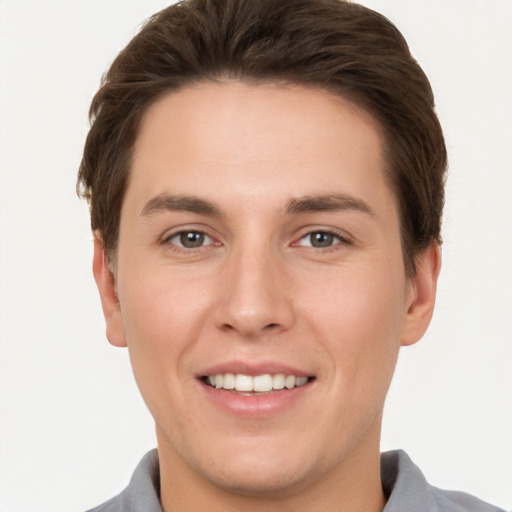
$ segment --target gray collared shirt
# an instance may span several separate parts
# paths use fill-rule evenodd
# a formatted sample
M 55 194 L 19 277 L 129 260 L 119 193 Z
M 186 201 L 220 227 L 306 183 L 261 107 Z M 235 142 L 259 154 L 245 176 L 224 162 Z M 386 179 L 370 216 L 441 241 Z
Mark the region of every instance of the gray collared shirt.
M 503 510 L 488 504 L 468 494 L 459 492 L 442 490 L 429 485 L 421 472 L 404 451 L 399 450 L 383 453 L 381 457 L 381 471 L 383 488 L 388 500 L 383 512 L 504 512 Z M 117 496 L 88 512 L 162 512 L 159 500 L 159 466 L 157 450 L 153 450 L 144 456 L 135 471 L 127 488 Z

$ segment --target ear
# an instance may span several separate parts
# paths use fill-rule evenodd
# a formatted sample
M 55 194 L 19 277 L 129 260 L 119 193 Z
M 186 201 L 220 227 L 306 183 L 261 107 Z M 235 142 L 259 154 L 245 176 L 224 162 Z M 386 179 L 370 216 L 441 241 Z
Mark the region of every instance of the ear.
M 119 347 L 123 347 L 127 346 L 123 322 L 118 298 L 116 290 L 115 278 L 109 267 L 107 255 L 104 246 L 101 234 L 98 232 L 94 232 L 94 244 L 93 273 L 99 292 L 103 311 L 106 323 L 106 333 L 108 341 L 113 345 Z
M 404 322 L 401 345 L 406 346 L 411 345 L 420 340 L 426 331 L 429 325 L 433 315 L 437 289 L 437 283 L 441 266 L 441 251 L 439 245 L 434 243 L 422 253 L 416 261 L 417 272 L 410 280 L 409 301 L 409 305 Z

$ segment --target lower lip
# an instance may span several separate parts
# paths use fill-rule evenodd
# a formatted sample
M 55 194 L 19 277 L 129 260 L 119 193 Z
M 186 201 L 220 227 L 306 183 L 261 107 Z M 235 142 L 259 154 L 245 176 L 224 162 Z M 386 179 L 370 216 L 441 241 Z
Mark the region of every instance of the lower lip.
M 260 394 L 246 395 L 222 389 L 218 389 L 210 386 L 200 381 L 200 384 L 207 396 L 213 403 L 225 411 L 231 414 L 248 418 L 263 418 L 275 415 L 287 409 L 307 394 L 314 382 L 309 382 L 301 386 L 290 389 L 277 390 L 266 394 Z

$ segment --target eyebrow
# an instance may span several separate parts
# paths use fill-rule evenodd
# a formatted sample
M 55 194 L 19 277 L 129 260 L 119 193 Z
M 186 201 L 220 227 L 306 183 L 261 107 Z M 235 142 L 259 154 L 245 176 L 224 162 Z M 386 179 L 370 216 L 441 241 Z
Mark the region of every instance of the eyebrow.
M 141 214 L 143 216 L 150 216 L 156 213 L 168 211 L 182 211 L 194 213 L 202 215 L 216 216 L 220 216 L 220 211 L 217 206 L 210 202 L 193 196 L 161 194 L 148 201 L 143 208 Z
M 375 213 L 371 207 L 363 201 L 357 198 L 347 194 L 331 194 L 329 195 L 310 195 L 291 199 L 287 204 L 284 210 L 286 214 L 303 214 L 319 212 L 334 212 L 344 210 L 354 210 L 376 217 Z M 214 203 L 194 196 L 161 194 L 147 201 L 142 211 L 142 216 L 150 216 L 156 213 L 168 211 L 182 211 L 211 216 L 221 216 L 220 210 Z
M 330 195 L 314 195 L 295 198 L 289 201 L 284 212 L 288 214 L 300 214 L 320 212 L 334 212 L 344 210 L 354 210 L 376 217 L 374 210 L 364 201 L 348 194 L 332 194 Z

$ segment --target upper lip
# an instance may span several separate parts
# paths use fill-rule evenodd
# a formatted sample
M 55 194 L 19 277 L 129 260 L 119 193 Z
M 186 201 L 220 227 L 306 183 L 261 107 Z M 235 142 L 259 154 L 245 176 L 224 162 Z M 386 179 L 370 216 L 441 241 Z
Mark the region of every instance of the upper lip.
M 300 369 L 293 366 L 273 361 L 249 362 L 238 360 L 233 360 L 215 364 L 206 368 L 198 373 L 196 377 L 200 378 L 213 375 L 230 373 L 233 374 L 240 374 L 252 376 L 267 374 L 277 374 L 281 373 L 287 375 L 292 375 L 302 377 L 310 377 L 314 375 L 310 372 Z

